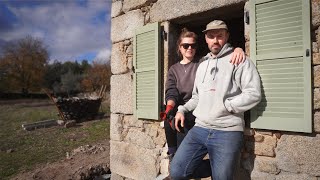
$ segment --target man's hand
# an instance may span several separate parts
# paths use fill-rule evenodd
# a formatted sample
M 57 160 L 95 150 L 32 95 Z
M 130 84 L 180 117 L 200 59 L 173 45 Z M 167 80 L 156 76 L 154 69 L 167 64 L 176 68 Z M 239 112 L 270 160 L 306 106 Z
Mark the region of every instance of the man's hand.
M 183 114 L 179 112 L 177 112 L 175 118 L 175 127 L 177 131 L 181 132 L 181 130 L 179 128 L 179 124 L 180 122 L 180 127 L 184 127 L 184 121 L 185 119 Z
M 246 60 L 246 56 L 244 52 L 241 48 L 235 48 L 233 53 L 232 54 L 230 61 L 230 63 L 235 64 L 233 65 L 237 65 L 245 61 Z

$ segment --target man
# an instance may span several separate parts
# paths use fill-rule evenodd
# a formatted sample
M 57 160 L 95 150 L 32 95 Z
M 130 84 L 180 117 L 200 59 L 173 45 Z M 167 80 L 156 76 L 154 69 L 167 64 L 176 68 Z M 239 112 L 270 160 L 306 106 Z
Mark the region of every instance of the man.
M 260 79 L 254 64 L 249 59 L 237 66 L 229 63 L 233 49 L 227 42 L 229 37 L 228 29 L 225 23 L 219 20 L 214 20 L 207 25 L 204 31 L 206 42 L 211 52 L 206 55 L 204 60 L 199 66 L 197 71 L 193 89 L 192 98 L 184 105 L 178 107 L 178 111 L 175 117 L 176 121 L 175 125 L 178 130 L 180 125 L 184 127 L 184 114 L 192 110 L 196 118 L 195 125 L 189 132 L 178 149 L 171 163 L 170 172 L 172 179 L 198 178 L 195 175 L 202 165 L 202 160 L 207 153 L 209 154 L 212 178 L 215 180 L 232 180 L 237 159 L 238 159 L 243 142 L 244 118 L 244 112 L 252 108 L 259 103 L 261 98 Z

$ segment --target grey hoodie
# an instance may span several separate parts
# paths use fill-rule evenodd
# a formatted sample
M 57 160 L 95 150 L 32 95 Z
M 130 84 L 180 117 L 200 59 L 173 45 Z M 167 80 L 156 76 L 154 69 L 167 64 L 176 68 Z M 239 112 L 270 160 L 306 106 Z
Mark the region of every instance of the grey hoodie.
M 243 131 L 244 127 L 244 112 L 252 108 L 260 102 L 261 98 L 260 78 L 255 66 L 252 61 L 248 59 L 244 62 L 237 66 L 230 63 L 231 53 L 233 52 L 233 48 L 227 42 L 216 57 L 212 57 L 210 53 L 206 54 L 204 61 L 198 66 L 191 99 L 184 105 L 178 107 L 178 112 L 185 113 L 194 110 L 193 113 L 196 118 L 196 126 L 227 131 Z

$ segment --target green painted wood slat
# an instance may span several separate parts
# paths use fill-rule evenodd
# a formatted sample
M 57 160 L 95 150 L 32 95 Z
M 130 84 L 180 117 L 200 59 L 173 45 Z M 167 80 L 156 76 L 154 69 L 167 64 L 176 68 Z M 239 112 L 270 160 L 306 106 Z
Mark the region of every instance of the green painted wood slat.
M 134 42 L 134 55 L 133 62 L 135 70 L 134 77 L 134 114 L 135 118 L 140 119 L 144 119 L 159 120 L 160 106 L 160 92 L 159 88 L 160 82 L 160 43 L 160 23 L 153 23 L 140 28 L 135 31 Z
M 312 132 L 312 111 L 311 107 L 312 103 L 311 90 L 311 57 L 305 54 L 306 50 L 311 48 L 310 35 L 310 0 L 250 0 L 250 58 L 255 62 L 261 78 L 262 88 L 262 100 L 251 112 L 251 127 L 256 128 L 303 132 Z

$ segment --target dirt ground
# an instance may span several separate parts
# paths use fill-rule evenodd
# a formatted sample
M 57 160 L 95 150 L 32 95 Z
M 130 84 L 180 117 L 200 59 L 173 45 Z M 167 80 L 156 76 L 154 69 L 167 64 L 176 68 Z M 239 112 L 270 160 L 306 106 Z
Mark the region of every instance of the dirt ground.
M 110 161 L 109 153 L 110 151 L 109 140 L 105 140 L 95 144 L 81 146 L 77 148 L 70 152 L 67 152 L 65 157 L 61 160 L 53 163 L 49 163 L 44 165 L 40 165 L 31 171 L 24 171 L 11 178 L 13 180 L 70 180 L 68 179 L 77 180 L 88 180 L 93 179 L 97 180 L 104 179 L 110 175 L 109 165 Z M 52 102 L 45 100 L 9 100 L 7 101 L 1 100 L 0 105 L 17 104 L 22 106 L 35 107 L 52 105 Z M 105 175 L 103 179 L 101 175 Z M 83 123 L 84 126 L 86 123 Z
M 109 148 L 109 141 L 108 141 L 97 144 L 93 145 L 85 145 L 73 150 L 72 152 L 66 154 L 66 156 L 63 160 L 50 164 L 45 164 L 47 165 L 37 167 L 35 170 L 28 172 L 22 172 L 16 176 L 11 179 L 16 180 L 29 180 L 33 179 L 38 180 L 63 180 L 74 179 L 78 180 L 83 179 L 102 179 L 100 175 L 105 174 L 110 174 L 109 167 L 109 161 L 110 163 L 109 154 L 110 146 Z

